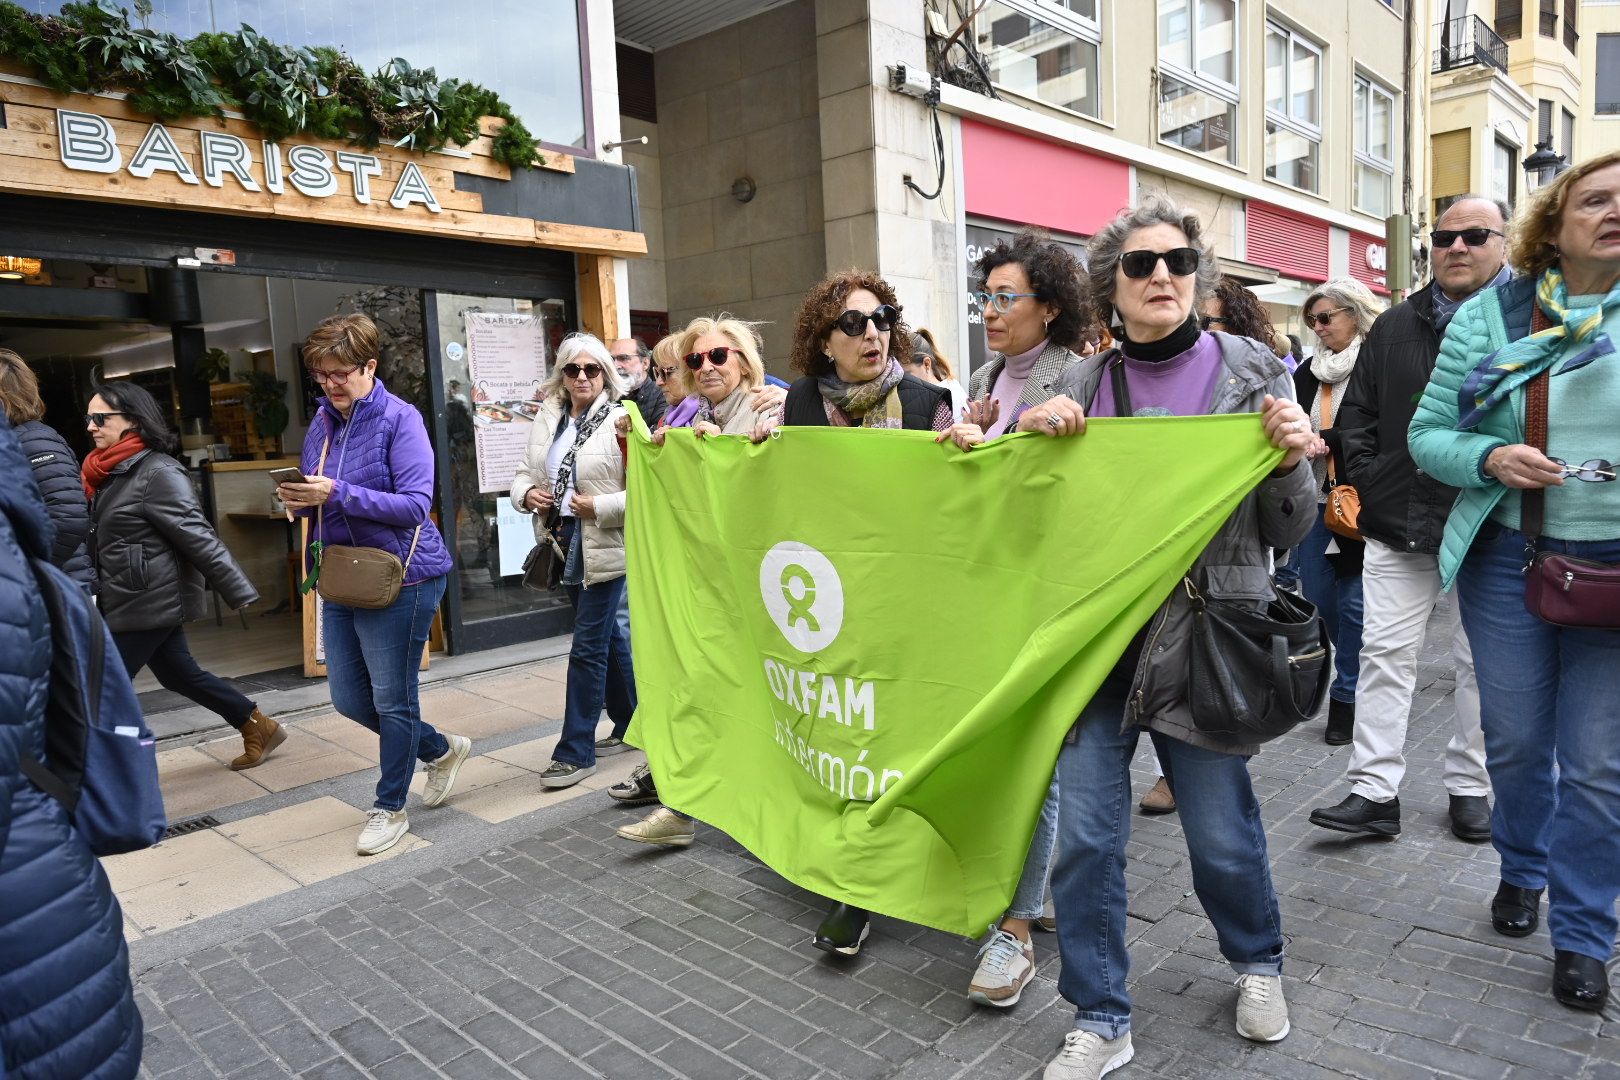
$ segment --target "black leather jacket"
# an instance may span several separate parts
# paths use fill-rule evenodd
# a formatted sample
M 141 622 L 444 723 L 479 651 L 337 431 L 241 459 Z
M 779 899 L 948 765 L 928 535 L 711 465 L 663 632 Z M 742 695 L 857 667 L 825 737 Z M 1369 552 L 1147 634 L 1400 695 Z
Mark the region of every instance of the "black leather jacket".
M 102 615 L 113 632 L 166 629 L 207 614 L 206 585 L 218 591 L 231 608 L 240 608 L 259 599 L 256 591 L 204 515 L 184 466 L 170 456 L 146 449 L 115 467 L 91 500 L 92 548 L 100 585 L 99 600 Z

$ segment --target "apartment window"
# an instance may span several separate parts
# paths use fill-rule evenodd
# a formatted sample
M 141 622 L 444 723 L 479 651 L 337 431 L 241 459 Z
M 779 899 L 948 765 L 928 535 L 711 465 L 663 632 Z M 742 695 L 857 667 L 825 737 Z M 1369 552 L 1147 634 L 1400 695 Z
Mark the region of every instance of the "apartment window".
M 1539 31 L 1541 37 L 1556 38 L 1558 17 L 1557 6 L 1558 0 L 1540 0 L 1540 12 Z
M 1559 144 L 1559 151 L 1566 161 L 1571 164 L 1575 163 L 1574 144 L 1574 134 L 1575 116 L 1568 110 L 1561 110 L 1561 140 Z
M 1516 201 L 1516 177 L 1519 171 L 1518 161 L 1520 149 L 1497 138 L 1494 145 L 1492 161 L 1490 195 L 1512 207 Z
M 1354 89 L 1355 165 L 1354 188 L 1354 205 L 1358 210 L 1379 218 L 1387 217 L 1392 211 L 1394 124 L 1394 96 L 1392 92 L 1364 77 L 1357 76 Z
M 1551 100 L 1541 99 L 1538 103 L 1538 142 L 1545 142 L 1550 146 L 1554 145 L 1553 119 L 1554 115 L 1554 104 Z
M 1577 20 L 1579 5 L 1579 0 L 1565 0 L 1563 41 L 1566 49 L 1573 54 L 1578 52 L 1578 42 L 1579 38 Z
M 1596 42 L 1595 83 L 1595 112 L 1599 115 L 1620 115 L 1620 34 L 1598 34 Z
M 1101 34 L 1097 0 L 1009 0 L 988 3 L 977 19 L 977 42 L 993 83 L 1007 91 L 1092 117 L 1101 117 L 1099 65 Z
M 1158 100 L 1159 136 L 1160 140 L 1212 159 L 1235 164 L 1237 160 L 1238 64 L 1238 0 L 1159 0 L 1159 85 Z
M 1494 29 L 1498 35 L 1506 41 L 1517 40 L 1522 36 L 1522 0 L 1497 0 Z
M 1266 132 L 1266 177 L 1313 193 L 1320 191 L 1319 170 L 1321 134 L 1321 86 L 1323 59 L 1320 47 L 1280 24 L 1268 23 L 1265 42 Z

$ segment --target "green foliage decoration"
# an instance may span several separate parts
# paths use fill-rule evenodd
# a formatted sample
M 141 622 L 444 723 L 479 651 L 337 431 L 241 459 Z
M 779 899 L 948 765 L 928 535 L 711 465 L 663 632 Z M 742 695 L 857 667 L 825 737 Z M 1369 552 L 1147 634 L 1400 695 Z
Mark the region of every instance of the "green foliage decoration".
M 245 23 L 234 33 L 205 33 L 188 41 L 147 26 L 152 0 L 134 0 L 138 26 L 115 0 L 79 0 L 65 4 L 56 16 L 34 15 L 10 0 L 0 0 L 0 59 L 17 63 L 58 92 L 126 91 L 132 108 L 163 120 L 223 116 L 227 108 L 240 113 L 276 141 L 299 135 L 350 143 L 368 149 L 384 145 L 426 153 L 477 139 L 481 116 L 496 116 L 507 122 L 492 140 L 492 157 L 510 167 L 535 167 L 542 159 L 532 134 L 496 92 L 456 79 L 440 79 L 433 68 L 418 68 L 396 57 L 369 74 L 338 48 L 288 46 L 269 40 Z

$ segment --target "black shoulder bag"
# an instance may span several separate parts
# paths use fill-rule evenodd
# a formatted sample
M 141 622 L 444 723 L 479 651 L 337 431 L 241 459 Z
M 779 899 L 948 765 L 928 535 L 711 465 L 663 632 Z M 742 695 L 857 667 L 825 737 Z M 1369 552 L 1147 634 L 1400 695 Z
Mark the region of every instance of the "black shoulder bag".
M 574 442 L 561 461 L 553 488 L 553 503 L 543 523 L 541 539 L 525 559 L 522 570 L 522 584 L 534 591 L 550 591 L 557 587 L 566 565 L 567 553 L 562 546 L 562 501 L 572 481 L 576 456 L 583 445 L 595 432 L 612 409 L 611 405 L 586 418 L 579 426 Z M 567 417 L 566 412 L 559 424 L 566 429 Z
M 1250 601 L 1206 597 L 1197 589 L 1190 574 L 1181 582 L 1191 609 L 1193 622 L 1187 695 L 1195 727 L 1209 737 L 1241 744 L 1263 743 L 1280 736 L 1317 713 L 1331 681 L 1330 644 L 1327 626 L 1314 605 L 1303 598 L 1281 590 L 1261 608 Z M 1130 417 L 1133 413 L 1122 359 L 1110 365 L 1116 415 Z

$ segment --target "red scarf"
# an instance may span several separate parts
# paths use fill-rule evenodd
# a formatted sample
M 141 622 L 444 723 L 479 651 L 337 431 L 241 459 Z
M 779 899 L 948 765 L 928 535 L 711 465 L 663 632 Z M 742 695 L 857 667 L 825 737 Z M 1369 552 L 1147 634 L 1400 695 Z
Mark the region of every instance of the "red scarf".
M 94 498 L 97 490 L 109 476 L 113 468 L 146 449 L 146 444 L 139 433 L 132 431 L 125 434 L 119 441 L 104 449 L 96 449 L 87 454 L 82 465 L 82 479 L 85 492 L 88 498 Z

